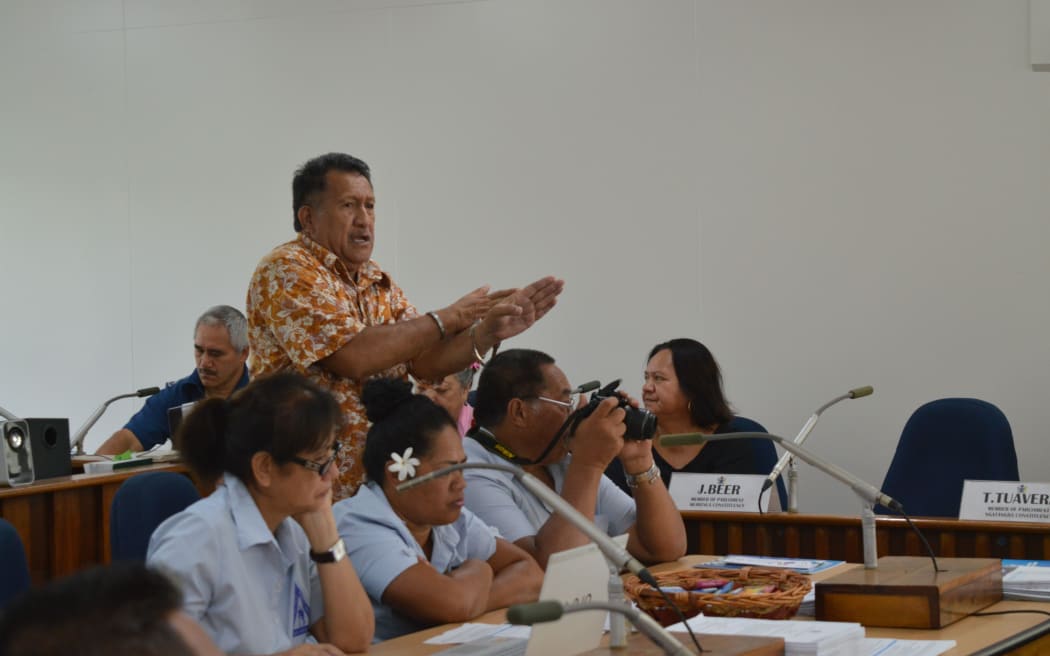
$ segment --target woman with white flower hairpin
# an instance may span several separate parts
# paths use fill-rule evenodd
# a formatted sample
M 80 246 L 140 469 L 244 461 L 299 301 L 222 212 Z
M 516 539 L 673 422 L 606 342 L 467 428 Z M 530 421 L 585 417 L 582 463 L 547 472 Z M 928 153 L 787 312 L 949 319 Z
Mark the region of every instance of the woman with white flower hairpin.
M 409 382 L 379 378 L 366 384 L 362 397 L 370 422 L 363 458 L 368 480 L 352 498 L 338 502 L 334 507 L 339 532 L 346 544 L 348 554 L 373 605 L 376 625 L 375 640 L 385 640 L 436 624 L 467 621 L 493 609 L 536 600 L 542 580 L 542 570 L 524 550 L 496 536 L 496 532 L 463 507 L 465 481 L 460 471 L 399 493 L 395 488 L 402 481 L 466 460 L 459 431 L 448 413 L 425 396 L 412 394 Z

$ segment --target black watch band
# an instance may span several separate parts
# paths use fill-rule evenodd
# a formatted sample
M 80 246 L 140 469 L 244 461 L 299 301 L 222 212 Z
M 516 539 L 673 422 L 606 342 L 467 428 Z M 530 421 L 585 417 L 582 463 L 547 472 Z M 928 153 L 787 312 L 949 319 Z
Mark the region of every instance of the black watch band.
M 315 552 L 311 550 L 309 554 L 311 559 L 315 562 L 320 564 L 325 563 L 334 563 L 343 559 L 347 554 L 344 541 L 340 538 L 327 551 L 321 552 Z

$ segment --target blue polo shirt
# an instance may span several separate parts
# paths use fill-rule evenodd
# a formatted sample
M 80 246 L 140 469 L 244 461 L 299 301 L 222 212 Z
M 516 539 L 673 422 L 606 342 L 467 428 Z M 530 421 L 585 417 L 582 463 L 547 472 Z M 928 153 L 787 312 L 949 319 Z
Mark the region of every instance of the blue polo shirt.
M 183 594 L 183 610 L 199 623 L 225 654 L 274 654 L 314 640 L 308 629 L 324 617 L 324 597 L 318 571 L 309 556 L 310 544 L 301 526 L 291 517 L 285 518 L 272 533 L 245 484 L 229 472 L 214 493 L 167 519 L 152 533 L 146 560 L 148 566 L 165 572 L 175 580 Z
M 381 601 L 386 588 L 405 571 L 426 558 L 426 554 L 391 506 L 380 486 L 373 481 L 359 487 L 355 496 L 338 502 L 332 506 L 338 529 L 355 570 L 372 603 L 375 617 L 374 643 L 426 628 Z M 465 508 L 452 524 L 431 527 L 432 553 L 429 562 L 439 573 L 445 574 L 469 559 L 488 561 L 496 551 L 496 532 Z
M 176 381 L 168 382 L 160 392 L 148 398 L 144 406 L 125 424 L 124 428 L 131 431 L 141 443 L 144 450 L 163 443 L 170 437 L 170 432 L 167 413 L 169 409 L 202 399 L 205 395 L 205 391 L 196 369 L 189 375 Z M 235 389 L 241 389 L 249 383 L 249 372 L 246 365 Z

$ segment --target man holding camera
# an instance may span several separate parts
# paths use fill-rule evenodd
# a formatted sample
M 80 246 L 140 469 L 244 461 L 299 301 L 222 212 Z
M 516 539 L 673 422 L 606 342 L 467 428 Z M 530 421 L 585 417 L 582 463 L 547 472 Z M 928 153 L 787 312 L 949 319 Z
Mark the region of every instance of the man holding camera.
M 651 439 L 625 439 L 625 411 L 618 396 L 608 397 L 589 409 L 589 414 L 570 431 L 568 419 L 576 412 L 579 396 L 550 356 L 535 350 L 517 349 L 499 353 L 481 371 L 475 406 L 475 427 L 463 445 L 469 461 L 517 465 L 542 481 L 611 536 L 628 532 L 628 550 L 639 560 L 652 563 L 674 560 L 686 553 L 686 539 L 683 521 L 654 465 Z M 550 554 L 587 543 L 588 539 L 564 519 L 554 514 L 507 473 L 483 469 L 467 469 L 466 507 L 500 532 L 502 536 L 528 551 L 545 568 Z M 634 500 L 603 475 L 606 466 L 618 456 L 634 489 Z

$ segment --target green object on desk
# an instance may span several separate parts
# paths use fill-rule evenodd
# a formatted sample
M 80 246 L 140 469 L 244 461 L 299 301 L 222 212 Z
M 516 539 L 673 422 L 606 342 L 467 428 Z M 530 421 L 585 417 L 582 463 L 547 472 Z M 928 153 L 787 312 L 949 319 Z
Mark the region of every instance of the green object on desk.
M 137 458 L 119 461 L 114 461 L 113 466 L 113 471 L 118 471 L 124 469 L 153 464 L 154 462 L 153 457 L 146 457 L 144 458 Z
M 133 459 L 134 455 L 130 449 L 122 453 L 113 456 L 113 461 L 125 461 Z

